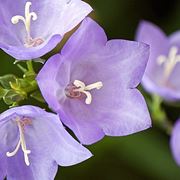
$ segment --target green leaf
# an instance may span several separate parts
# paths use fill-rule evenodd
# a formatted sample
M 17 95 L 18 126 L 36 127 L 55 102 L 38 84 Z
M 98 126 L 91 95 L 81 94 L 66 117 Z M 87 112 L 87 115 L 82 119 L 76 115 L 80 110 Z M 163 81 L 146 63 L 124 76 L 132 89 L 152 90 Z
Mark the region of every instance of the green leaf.
M 20 94 L 19 94 L 13 90 L 9 90 L 3 97 L 4 102 L 8 105 L 12 105 L 13 104 L 21 101 L 25 99 L 25 97 Z
M 39 90 L 38 90 L 34 92 L 30 95 L 30 96 L 38 101 L 43 102 L 44 104 L 45 101 Z
M 0 88 L 0 99 L 2 99 L 4 97 L 8 90 L 4 89 L 1 87 Z
M 0 82 L 3 87 L 3 88 L 7 89 L 11 89 L 10 82 L 12 83 L 16 82 L 16 78 L 17 79 L 15 75 L 11 74 L 6 74 L 8 75 L 0 76 Z

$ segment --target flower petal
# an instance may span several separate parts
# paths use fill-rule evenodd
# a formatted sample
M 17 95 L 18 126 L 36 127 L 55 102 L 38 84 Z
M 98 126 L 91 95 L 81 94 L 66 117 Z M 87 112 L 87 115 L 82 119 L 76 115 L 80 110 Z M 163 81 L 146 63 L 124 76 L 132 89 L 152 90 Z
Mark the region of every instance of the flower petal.
M 174 126 L 173 129 L 171 136 L 170 143 L 172 153 L 175 160 L 178 165 L 180 166 L 180 142 L 179 144 L 180 140 L 180 120 L 177 120 L 177 121 Z
M 5 152 L 1 150 L 0 157 L 0 179 L 3 179 L 1 180 L 5 179 L 5 177 L 7 173 L 6 170 L 7 172 L 7 168 L 5 156 Z
M 23 180 L 28 178 L 28 180 L 40 179 L 47 180 L 53 180 L 57 171 L 57 167 L 58 167 L 56 163 L 52 161 L 47 159 L 46 157 L 42 158 L 33 159 L 34 161 L 29 165 L 31 166 L 27 166 L 24 161 L 24 156 L 21 150 L 19 150 L 17 154 L 14 156 L 7 159 L 7 165 L 8 163 L 7 172 L 7 176 L 8 180 L 15 180 L 13 179 Z
M 151 120 L 145 101 L 143 97 L 138 90 L 134 89 L 123 89 L 119 90 L 117 86 L 113 86 L 113 90 L 104 90 L 101 96 L 101 92 L 98 93 L 100 96 L 96 95 L 93 99 L 92 103 L 89 105 L 85 105 L 85 103 L 81 101 L 75 100 L 67 100 L 63 102 L 62 107 L 62 111 L 59 111 L 62 120 L 68 127 L 72 129 L 82 144 L 86 144 L 88 145 L 96 142 L 101 139 L 104 135 L 117 136 L 122 136 L 127 135 L 141 131 L 151 127 Z
M 62 55 L 69 59 L 70 57 L 70 61 L 71 61 L 75 60 L 75 64 L 78 59 L 82 59 L 84 56 L 85 55 L 90 54 L 94 52 L 94 50 L 98 51 L 99 50 L 106 44 L 107 40 L 106 34 L 105 33 L 103 29 L 94 21 L 90 18 L 86 17 L 88 18 L 85 18 L 76 32 L 72 35 L 64 46 L 61 52 Z
M 98 121 L 99 126 L 101 127 L 106 135 L 115 136 L 122 136 L 127 135 L 141 131 L 151 127 L 151 119 L 144 99 L 140 92 L 136 89 L 130 89 L 128 90 L 122 90 L 118 93 L 117 94 L 118 99 L 117 102 L 113 101 L 117 104 L 114 104 L 113 109 L 108 110 L 107 106 L 106 108 L 105 106 L 104 112 L 109 112 L 102 115 L 104 115 L 102 119 L 102 121 Z
M 172 45 L 176 46 L 180 49 L 180 31 L 177 31 L 175 32 L 169 36 L 170 45 L 172 46 Z M 179 50 L 179 51 L 180 51 L 180 50 Z
M 51 39 L 46 40 L 44 43 L 39 46 L 35 47 L 27 48 L 23 45 L 19 46 L 10 46 L 6 44 L 2 43 L 0 43 L 0 48 L 8 54 L 15 58 L 15 59 L 20 60 L 31 60 L 42 56 L 48 52 L 49 52 L 54 48 L 55 48 L 57 44 L 61 41 L 62 37 L 59 35 L 55 35 L 51 37 Z
M 92 10 L 91 6 L 88 4 L 80 0 L 52 0 L 54 1 L 48 0 L 39 1 L 35 0 L 32 0 L 32 11 L 37 12 L 38 18 L 37 23 L 32 24 L 32 33 L 35 37 L 39 37 L 40 35 L 44 37 L 48 37 L 52 35 L 53 34 L 58 34 L 62 36 L 67 32 L 69 31 L 79 24 Z M 44 31 L 44 27 L 46 27 L 46 31 Z M 33 6 L 34 3 L 34 8 Z
M 81 162 L 91 157 L 92 155 L 89 151 L 72 138 L 67 132 L 61 123 L 58 116 L 51 113 L 43 112 L 45 113 L 38 116 L 37 114 L 35 118 L 34 119 L 33 126 L 34 127 L 28 130 L 28 134 L 26 135 L 27 139 L 27 142 L 29 142 L 32 151 L 36 154 L 36 158 L 49 156 L 50 155 L 59 165 L 64 166 L 68 166 L 76 164 Z M 48 146 L 46 145 L 49 144 Z
M 158 88 L 155 89 L 153 88 L 154 86 L 151 86 L 151 84 L 155 83 L 155 86 L 155 88 L 162 77 L 163 72 L 163 68 L 157 64 L 157 59 L 159 55 L 167 55 L 169 47 L 168 39 L 164 33 L 160 28 L 155 25 L 151 23 L 146 21 L 142 21 L 139 26 L 137 32 L 136 40 L 142 42 L 146 43 L 150 45 L 150 55 L 146 70 L 142 81 L 144 88 L 146 88 L 147 91 L 154 93 Z

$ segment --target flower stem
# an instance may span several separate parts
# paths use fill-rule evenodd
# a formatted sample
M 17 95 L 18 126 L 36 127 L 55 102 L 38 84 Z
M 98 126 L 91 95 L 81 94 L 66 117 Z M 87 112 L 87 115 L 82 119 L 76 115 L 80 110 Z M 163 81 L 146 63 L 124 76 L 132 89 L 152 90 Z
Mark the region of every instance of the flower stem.
M 30 60 L 26 62 L 27 66 L 29 72 L 31 72 L 35 74 L 34 67 L 33 69 L 33 64 L 31 60 Z
M 152 118 L 154 122 L 154 124 L 158 126 L 162 129 L 169 135 L 171 134 L 172 128 L 172 124 L 170 120 L 168 119 L 166 114 L 164 110 L 163 110 L 161 105 L 163 101 L 161 97 L 157 95 L 153 95 L 152 98 L 152 100 L 149 105 L 150 105 L 150 107 Z
M 19 64 L 17 64 L 17 67 L 24 73 L 28 72 L 26 71 L 28 70 Z

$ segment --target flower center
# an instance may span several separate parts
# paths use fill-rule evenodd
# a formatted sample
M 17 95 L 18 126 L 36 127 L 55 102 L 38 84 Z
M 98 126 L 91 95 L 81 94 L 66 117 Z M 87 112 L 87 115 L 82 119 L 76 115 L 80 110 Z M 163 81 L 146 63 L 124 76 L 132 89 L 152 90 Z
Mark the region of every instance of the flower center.
M 178 54 L 178 47 L 174 46 L 172 46 L 169 51 L 169 52 L 168 56 L 162 55 L 160 55 L 157 59 L 157 63 L 160 65 L 162 65 L 163 63 L 164 67 L 164 79 L 167 81 L 173 71 L 173 70 L 178 62 L 180 62 L 180 54 Z
M 21 16 L 22 15 L 17 15 L 12 17 L 11 20 L 12 23 L 15 24 L 19 23 L 19 21 L 22 21 L 24 23 L 27 34 L 25 46 L 28 47 L 35 47 L 43 43 L 45 41 L 41 38 L 34 38 L 34 40 L 31 36 L 31 18 L 33 21 L 37 20 L 37 14 L 34 12 L 30 12 L 30 6 L 33 4 L 30 2 L 26 2 L 25 7 L 25 17 Z
M 24 129 L 26 125 L 31 125 L 32 123 L 32 121 L 30 119 L 26 118 L 22 120 L 21 121 L 18 117 L 16 120 L 16 121 L 19 131 L 19 135 L 20 137 L 17 145 L 14 151 L 12 152 L 7 152 L 6 155 L 7 157 L 11 157 L 16 155 L 21 145 L 22 150 L 24 154 L 24 160 L 27 166 L 31 165 L 30 164 L 28 154 L 32 153 L 31 152 L 30 150 L 27 150 L 25 139 L 24 134 Z
M 92 100 L 92 96 L 90 92 L 88 92 L 94 89 L 101 89 L 103 87 L 103 83 L 101 81 L 95 82 L 97 83 L 90 84 L 86 86 L 85 83 L 79 80 L 75 80 L 73 84 L 68 85 L 65 90 L 65 93 L 67 97 L 74 98 L 80 98 L 82 95 L 83 93 L 86 97 L 85 102 L 87 104 L 91 104 Z

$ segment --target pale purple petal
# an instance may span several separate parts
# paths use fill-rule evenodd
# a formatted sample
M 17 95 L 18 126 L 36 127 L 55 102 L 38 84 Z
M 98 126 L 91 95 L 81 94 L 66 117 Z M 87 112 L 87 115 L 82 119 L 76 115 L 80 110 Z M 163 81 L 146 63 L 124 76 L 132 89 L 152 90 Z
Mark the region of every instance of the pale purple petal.
M 56 47 L 57 44 L 61 41 L 62 37 L 59 35 L 55 35 L 51 37 L 52 38 L 48 40 L 41 45 L 36 47 L 28 48 L 27 49 L 24 45 L 18 46 L 13 46 L 2 43 L 0 43 L 0 48 L 5 51 L 5 52 L 18 60 L 31 60 L 35 58 L 40 57 L 49 52 Z
M 139 91 L 135 89 L 124 90 L 122 89 L 117 96 L 117 97 L 114 97 L 114 99 L 118 97 L 119 99 L 117 102 L 120 101 L 114 105 L 114 109 L 110 110 L 109 109 L 109 113 L 104 113 L 102 120 L 98 122 L 106 135 L 115 136 L 123 136 L 138 132 L 146 129 L 150 127 L 151 127 L 151 119 L 147 108 L 146 103 L 143 97 Z M 107 112 L 108 112 L 108 107 L 106 111 Z
M 175 32 L 169 36 L 169 40 L 171 45 L 175 45 L 179 47 L 180 49 L 180 31 L 177 31 Z
M 151 23 L 146 21 L 142 21 L 139 26 L 137 30 L 136 40 L 143 42 L 150 45 L 150 55 L 146 70 L 142 82 L 147 91 L 153 92 L 155 91 L 156 93 L 156 89 L 153 89 L 149 83 L 155 83 L 155 86 L 158 86 L 158 81 L 160 81 L 163 73 L 163 68 L 162 68 L 157 64 L 157 60 L 158 56 L 162 54 L 167 55 L 169 46 L 168 44 L 168 40 L 166 36 L 163 31 L 160 30 L 160 28 Z
M 7 173 L 6 171 L 7 171 L 6 159 L 5 158 L 4 151 L 1 150 L 0 155 L 0 179 L 2 179 L 3 180 L 5 177 Z
M 112 135 L 125 135 L 137 132 L 145 129 L 151 126 L 149 114 L 145 103 L 141 95 L 133 89 L 140 83 L 149 55 L 149 47 L 143 43 L 121 40 L 112 40 L 107 42 L 107 38 L 103 30 L 99 25 L 89 18 L 86 18 L 83 22 L 80 27 L 71 37 L 63 48 L 61 53 L 50 58 L 37 76 L 37 80 L 42 93 L 50 108 L 59 113 L 62 121 L 66 125 L 72 130 L 83 144 L 91 144 L 101 139 L 105 134 Z M 99 90 L 92 90 L 92 102 L 88 105 L 85 104 L 85 98 L 79 99 L 68 98 L 65 93 L 65 89 L 67 85 L 72 83 L 76 80 L 80 80 L 88 84 L 94 83 L 101 80 L 104 86 Z M 132 115 L 127 116 L 129 110 L 130 114 L 132 110 Z M 126 127 L 128 122 L 130 127 Z M 108 126 L 111 130 L 107 131 Z M 126 117 L 130 119 L 125 121 Z
M 180 166 L 180 120 L 177 120 L 177 121 L 174 126 L 173 129 L 171 136 L 170 144 L 171 146 L 171 150 L 174 158 L 177 164 Z

